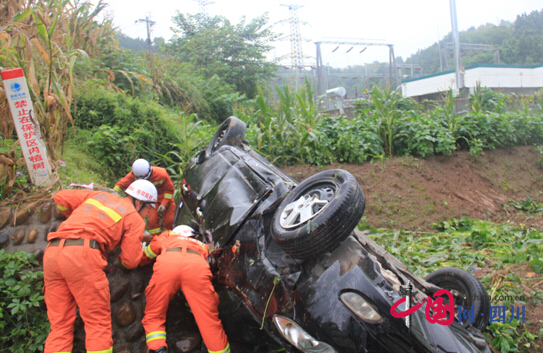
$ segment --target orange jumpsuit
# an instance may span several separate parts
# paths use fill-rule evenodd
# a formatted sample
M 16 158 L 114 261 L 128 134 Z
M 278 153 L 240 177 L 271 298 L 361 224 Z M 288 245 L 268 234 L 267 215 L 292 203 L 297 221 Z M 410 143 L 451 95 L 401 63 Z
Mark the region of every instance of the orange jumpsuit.
M 154 259 L 158 258 L 153 268 L 153 275 L 145 292 L 147 301 L 142 322 L 145 331 L 148 348 L 152 350 L 156 350 L 163 346 L 167 347 L 165 327 L 167 309 L 170 301 L 178 290 L 182 290 L 192 311 L 206 347 L 211 353 L 230 353 L 230 347 L 218 313 L 219 298 L 211 283 L 212 275 L 207 260 L 209 253 L 207 245 L 195 239 L 167 231 L 153 238 L 149 246 L 144 249 L 144 254 L 140 266 L 149 263 Z
M 103 270 L 107 264 L 105 250 L 111 250 L 121 243 L 121 252 L 119 259 L 122 265 L 129 269 L 137 266 L 141 259 L 141 244 L 145 227 L 145 223 L 128 198 L 123 199 L 108 193 L 97 191 L 73 190 L 62 190 L 53 197 L 60 211 L 68 217 L 59 227 L 57 231 L 48 234 L 47 241 L 56 240 L 46 248 L 43 261 L 45 299 L 51 330 L 45 342 L 45 353 L 58 352 L 72 352 L 74 327 L 77 306 L 85 327 L 87 352 L 111 353 L 113 344 L 111 318 L 109 283 Z M 84 245 L 63 244 L 67 239 L 84 239 Z M 100 249 L 88 246 L 97 243 Z
M 164 227 L 169 230 L 173 230 L 173 223 L 175 215 L 175 208 L 176 206 L 173 200 L 173 196 L 175 189 L 173 184 L 166 169 L 159 167 L 153 166 L 151 175 L 149 181 L 154 184 L 157 189 L 158 195 L 158 204 L 166 206 L 166 210 L 162 215 Z M 150 209 L 148 215 L 148 223 L 147 227 L 150 234 L 157 235 L 161 232 L 160 225 L 160 218 L 157 209 Z M 115 185 L 114 189 L 118 192 L 124 191 L 130 184 L 136 180 L 132 172 L 130 172 Z

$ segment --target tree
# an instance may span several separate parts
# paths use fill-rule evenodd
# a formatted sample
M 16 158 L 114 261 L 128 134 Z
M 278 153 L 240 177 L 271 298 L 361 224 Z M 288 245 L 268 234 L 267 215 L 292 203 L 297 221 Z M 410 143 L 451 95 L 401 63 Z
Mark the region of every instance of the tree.
M 175 35 L 166 46 L 166 52 L 177 57 L 182 61 L 191 63 L 200 74 L 209 79 L 216 75 L 227 84 L 233 86 L 236 90 L 250 98 L 254 98 L 257 93 L 257 85 L 273 76 L 277 66 L 266 59 L 266 53 L 272 49 L 270 43 L 278 37 L 267 26 L 268 19 L 266 14 L 252 20 L 246 24 L 244 16 L 238 25 L 231 24 L 225 17 L 217 16 L 208 18 L 202 14 L 191 15 L 179 13 L 172 18 L 177 27 L 174 31 Z

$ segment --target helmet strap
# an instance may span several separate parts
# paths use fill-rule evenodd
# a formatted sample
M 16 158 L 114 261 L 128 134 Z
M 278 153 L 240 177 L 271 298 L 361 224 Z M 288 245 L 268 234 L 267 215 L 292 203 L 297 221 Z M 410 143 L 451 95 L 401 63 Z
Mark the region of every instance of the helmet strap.
M 130 199 L 131 197 L 132 203 L 135 209 L 137 209 L 136 203 L 137 199 L 136 199 L 133 197 L 129 195 Z M 137 212 L 139 213 L 146 205 L 143 201 L 142 203 L 142 205 Z M 142 200 L 140 200 L 137 201 L 141 201 Z

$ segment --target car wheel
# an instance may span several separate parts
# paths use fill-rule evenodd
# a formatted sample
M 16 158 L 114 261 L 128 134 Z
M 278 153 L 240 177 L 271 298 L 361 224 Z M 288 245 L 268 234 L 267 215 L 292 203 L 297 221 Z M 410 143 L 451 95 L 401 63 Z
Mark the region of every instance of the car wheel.
M 274 214 L 271 231 L 272 239 L 288 254 L 293 258 L 304 259 L 329 251 L 333 251 L 344 239 L 348 237 L 359 221 L 363 214 L 365 205 L 365 200 L 363 192 L 354 176 L 345 170 L 335 169 L 321 172 L 310 177 L 299 184 L 285 197 Z
M 473 307 L 473 316 L 474 322 L 471 322 L 470 319 L 464 316 L 456 319 L 462 319 L 462 324 L 466 327 L 471 325 L 479 330 L 484 330 L 489 323 L 490 315 L 490 300 L 484 287 L 479 280 L 469 273 L 459 268 L 448 267 L 439 269 L 429 274 L 425 279 L 428 282 L 453 293 L 455 300 L 455 314 L 458 315 L 458 306 L 470 308 Z
M 221 147 L 225 145 L 228 145 L 241 147 L 242 145 L 246 130 L 246 124 L 241 120 L 233 116 L 229 116 L 220 126 L 215 133 L 210 142 L 206 151 L 206 156 L 210 156 L 212 154 Z

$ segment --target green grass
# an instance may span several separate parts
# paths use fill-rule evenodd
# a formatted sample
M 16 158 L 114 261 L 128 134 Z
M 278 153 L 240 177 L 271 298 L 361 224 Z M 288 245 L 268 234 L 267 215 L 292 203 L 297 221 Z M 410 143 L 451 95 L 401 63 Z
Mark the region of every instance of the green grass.
M 106 168 L 95 159 L 76 141 L 68 141 L 65 146 L 64 154 L 58 158 L 66 163 L 63 167 L 59 162 L 58 172 L 61 181 L 64 187 L 68 186 L 72 183 L 81 184 L 88 184 L 92 182 L 103 186 L 112 187 L 116 181 L 111 180 L 111 178 L 107 178 L 107 173 L 104 172 Z

